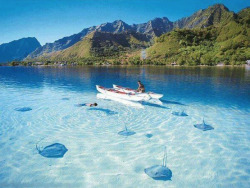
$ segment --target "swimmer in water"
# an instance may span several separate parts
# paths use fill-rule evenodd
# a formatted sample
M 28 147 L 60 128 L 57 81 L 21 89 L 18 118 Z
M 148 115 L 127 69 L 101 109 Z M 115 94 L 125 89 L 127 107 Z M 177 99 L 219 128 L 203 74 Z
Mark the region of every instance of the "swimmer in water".
M 86 103 L 85 106 L 93 107 L 99 105 L 96 103 Z

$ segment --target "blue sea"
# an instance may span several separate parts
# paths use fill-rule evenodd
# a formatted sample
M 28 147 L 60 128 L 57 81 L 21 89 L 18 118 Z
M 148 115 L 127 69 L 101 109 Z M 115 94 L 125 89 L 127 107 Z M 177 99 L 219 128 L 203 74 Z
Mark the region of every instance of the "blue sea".
M 250 183 L 250 71 L 242 67 L 181 67 L 149 66 L 145 67 L 127 66 L 111 66 L 103 67 L 85 66 L 83 67 L 0 67 L 0 187 L 127 187 L 226 187 L 249 187 Z M 142 81 L 148 91 L 165 94 L 160 104 L 149 103 L 145 102 L 138 106 L 98 97 L 95 85 L 110 87 L 115 84 L 133 88 L 137 88 L 137 80 Z M 171 180 L 156 180 L 147 175 L 144 170 L 155 165 L 162 165 L 165 147 L 167 156 L 166 167 L 170 169 L 172 173 Z M 214 129 L 204 131 L 194 126 L 202 123 L 203 119 L 209 125 Z M 125 136 L 117 133 L 124 131 L 125 127 L 135 134 Z M 80 104 L 98 102 L 98 107 L 87 107 Z M 184 111 L 187 116 L 179 116 L 174 113 Z M 52 152 L 60 154 L 55 156 Z

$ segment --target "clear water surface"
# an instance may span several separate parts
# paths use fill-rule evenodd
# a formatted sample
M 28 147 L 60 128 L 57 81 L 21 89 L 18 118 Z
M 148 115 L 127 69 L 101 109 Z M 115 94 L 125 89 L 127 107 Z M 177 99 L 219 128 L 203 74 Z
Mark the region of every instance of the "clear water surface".
M 243 68 L 221 67 L 198 67 L 194 68 L 162 67 L 86 67 L 0 67 L 0 186 L 39 187 L 69 186 L 74 187 L 242 187 L 249 187 L 250 179 L 250 71 Z M 165 94 L 162 100 L 163 106 L 144 104 L 142 109 L 122 104 L 116 101 L 100 99 L 96 97 L 97 92 L 95 88 L 96 83 L 110 88 L 113 83 L 133 88 L 137 88 L 137 80 L 141 80 L 148 90 Z M 171 181 L 158 181 L 151 178 L 144 173 L 144 169 L 156 165 L 161 165 L 165 145 L 167 149 L 167 166 L 173 173 Z M 54 143 L 63 144 L 68 150 L 62 158 L 47 158 L 38 153 L 36 146 L 42 149 Z M 201 123 L 203 119 L 215 129 L 207 131 L 196 129 L 193 124 Z M 99 104 L 96 110 L 85 107 L 77 107 L 76 104 L 95 102 Z M 124 129 L 124 125 L 137 134 L 125 137 L 117 133 Z M 184 110 L 189 115 L 184 117 L 174 116 L 171 112 Z

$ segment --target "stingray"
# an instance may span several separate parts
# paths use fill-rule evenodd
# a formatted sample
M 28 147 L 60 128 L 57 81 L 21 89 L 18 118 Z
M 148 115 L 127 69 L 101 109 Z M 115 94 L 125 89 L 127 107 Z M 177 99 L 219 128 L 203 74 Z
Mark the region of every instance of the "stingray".
M 178 116 L 184 116 L 182 117 L 187 116 L 188 116 L 184 111 L 184 110 L 181 112 L 172 112 L 173 115 Z
M 69 150 L 62 144 L 58 143 L 54 143 L 54 144 L 49 145 L 42 149 L 42 150 L 36 146 L 36 148 L 38 151 L 38 153 L 44 157 L 51 158 L 63 158 L 64 154 Z
M 87 110 L 95 111 L 99 111 L 104 112 L 108 115 L 114 115 L 119 113 L 116 112 L 108 109 L 98 108 L 91 108 Z
M 125 126 L 125 130 L 118 132 L 119 135 L 126 136 L 130 136 L 136 134 L 136 132 L 128 130 L 126 124 Z
M 69 100 L 69 98 L 63 98 L 60 100 Z
M 212 127 L 212 126 L 205 123 L 204 119 L 203 118 L 203 123 L 199 124 L 195 124 L 194 127 L 200 129 L 204 131 L 211 130 L 215 129 Z
M 147 134 L 145 136 L 148 138 L 150 138 L 154 135 L 152 134 Z
M 14 110 L 21 112 L 31 111 L 33 109 L 29 107 L 24 107 L 22 108 L 17 108 Z
M 166 163 L 167 159 L 166 148 L 165 149 L 163 160 L 163 164 L 161 165 L 155 165 L 151 167 L 144 169 L 144 172 L 149 176 L 155 180 L 161 180 L 165 181 L 167 180 L 171 180 L 172 175 L 172 171 L 168 168 L 167 169 Z

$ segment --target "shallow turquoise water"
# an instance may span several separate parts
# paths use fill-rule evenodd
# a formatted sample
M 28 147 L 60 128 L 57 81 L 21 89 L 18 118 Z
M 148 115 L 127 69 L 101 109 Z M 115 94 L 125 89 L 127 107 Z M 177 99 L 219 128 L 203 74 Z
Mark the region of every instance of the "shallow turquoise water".
M 42 187 L 47 186 L 96 187 L 248 187 L 250 179 L 250 72 L 243 68 L 200 67 L 196 68 L 148 67 L 66 67 L 48 68 L 0 67 L 0 186 Z M 138 78 L 142 81 L 148 90 L 164 94 L 162 106 L 143 104 L 143 108 L 137 108 L 117 102 L 97 98 L 96 84 L 111 87 L 113 83 L 130 87 L 136 88 Z M 165 145 L 167 149 L 167 165 L 173 173 L 172 181 L 156 181 L 145 174 L 143 169 L 156 165 L 161 165 Z M 54 143 L 62 143 L 68 150 L 62 158 L 45 158 L 37 152 L 36 145 L 42 148 Z M 194 128 L 194 124 L 201 123 L 203 118 L 214 130 L 204 131 Z M 91 110 L 87 107 L 75 107 L 77 103 L 97 102 L 99 110 Z M 122 136 L 117 133 L 124 130 L 124 124 L 137 134 L 127 137 Z M 187 113 L 188 117 L 180 117 L 172 115 L 172 111 L 183 111 Z M 25 107 L 30 107 L 31 111 L 21 112 L 16 110 Z M 151 138 L 147 138 L 146 134 L 153 134 Z

